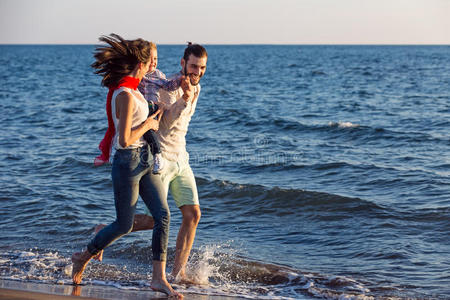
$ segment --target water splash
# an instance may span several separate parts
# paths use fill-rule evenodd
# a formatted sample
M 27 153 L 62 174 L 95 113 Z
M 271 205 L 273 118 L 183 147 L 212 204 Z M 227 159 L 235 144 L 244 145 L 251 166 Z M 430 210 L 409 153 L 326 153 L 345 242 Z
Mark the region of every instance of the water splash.
M 233 240 L 220 244 L 216 244 L 204 245 L 194 252 L 187 266 L 186 274 L 190 280 L 200 283 L 200 285 L 190 285 L 178 286 L 182 292 L 220 296 L 228 296 L 252 299 L 308 299 L 304 296 L 300 295 L 293 289 L 289 289 L 293 296 L 283 295 L 285 289 L 278 285 L 287 283 L 293 280 L 299 281 L 299 274 L 283 267 L 251 261 L 240 257 L 236 249 L 241 248 L 235 246 Z
M 195 282 L 198 282 L 205 285 L 210 284 L 210 279 L 214 282 L 220 282 L 226 285 L 230 280 L 228 272 L 223 272 L 224 267 L 230 263 L 230 259 L 236 255 L 236 251 L 231 246 L 234 241 L 228 241 L 221 244 L 211 244 L 202 246 L 192 254 L 192 256 L 186 269 L 187 276 Z

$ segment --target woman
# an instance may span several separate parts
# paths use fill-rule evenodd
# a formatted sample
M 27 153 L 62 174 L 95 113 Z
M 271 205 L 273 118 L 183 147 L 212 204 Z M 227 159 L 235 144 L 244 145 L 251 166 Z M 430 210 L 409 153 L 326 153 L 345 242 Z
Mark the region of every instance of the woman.
M 162 114 L 160 110 L 148 117 L 149 108 L 147 102 L 137 88 L 140 81 L 149 69 L 151 43 L 142 39 L 132 40 L 125 40 L 118 35 L 112 34 L 108 36 L 103 36 L 99 40 L 108 44 L 97 48 L 94 56 L 96 60 L 91 66 L 96 69 L 95 73 L 103 76 L 102 85 L 109 87 L 107 105 L 108 123 L 113 123 L 108 134 L 113 134 L 112 145 L 113 152 L 112 175 L 116 213 L 116 220 L 98 232 L 94 238 L 83 252 L 73 254 L 72 259 L 73 264 L 72 279 L 75 284 L 80 284 L 84 270 L 89 261 L 105 248 L 117 239 L 132 231 L 136 205 L 139 194 L 144 201 L 154 218 L 154 226 L 152 240 L 153 264 L 153 272 L 151 289 L 163 292 L 170 296 L 182 298 L 181 294 L 175 292 L 167 281 L 165 273 L 170 215 L 169 210 L 162 191 L 158 189 L 160 177 L 151 174 L 149 148 L 143 137 L 144 133 L 151 129 L 157 131 Z

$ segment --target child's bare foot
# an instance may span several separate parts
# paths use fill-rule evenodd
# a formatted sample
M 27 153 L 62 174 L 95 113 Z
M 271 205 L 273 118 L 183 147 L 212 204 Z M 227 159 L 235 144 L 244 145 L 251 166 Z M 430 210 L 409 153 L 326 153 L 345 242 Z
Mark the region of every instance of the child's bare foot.
M 94 233 L 96 234 L 105 227 L 107 226 L 104 224 L 98 224 L 100 225 L 96 225 L 94 229 Z M 99 253 L 92 258 L 101 262 L 103 258 L 103 250 L 102 250 L 98 252 Z
M 74 284 L 80 284 L 82 280 L 83 273 L 89 261 L 92 257 L 87 251 L 83 251 L 85 252 L 78 252 L 73 254 L 71 259 L 72 259 L 73 266 L 72 271 L 72 279 Z
M 178 299 L 183 299 L 184 297 L 183 295 L 175 291 L 166 280 L 152 280 L 151 287 L 152 290 L 164 293 L 168 295 L 170 299 L 171 298 Z

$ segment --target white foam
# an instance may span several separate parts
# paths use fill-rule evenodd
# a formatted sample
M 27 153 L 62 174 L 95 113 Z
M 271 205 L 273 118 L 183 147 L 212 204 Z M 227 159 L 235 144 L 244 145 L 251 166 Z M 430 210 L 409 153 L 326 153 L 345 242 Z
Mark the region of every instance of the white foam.
M 366 300 L 371 298 L 363 295 L 369 291 L 364 285 L 350 278 L 333 276 L 321 278 L 318 282 L 315 274 L 304 274 L 286 267 L 246 260 L 242 256 L 243 247 L 232 240 L 221 244 L 205 245 L 193 252 L 186 271 L 189 277 L 202 285 L 185 286 L 177 284 L 173 284 L 181 293 L 191 293 L 203 295 L 235 297 L 250 299 L 281 299 L 285 300 L 300 299 L 308 299 L 297 292 L 301 290 L 310 294 L 331 299 L 351 299 Z M 60 256 L 58 252 L 42 252 L 20 251 L 0 253 L 0 261 L 1 279 L 48 282 L 60 284 L 71 284 L 71 278 L 72 266 L 70 258 Z M 133 281 L 121 279 L 107 280 L 91 280 L 85 277 L 85 283 L 100 286 L 107 286 L 123 290 L 132 290 L 136 291 L 149 289 L 150 281 L 143 279 Z M 288 282 L 266 285 L 265 276 L 284 276 Z M 331 291 L 326 285 L 327 281 L 335 281 L 345 286 L 342 291 Z M 100 268 L 104 269 L 108 266 L 104 265 Z M 110 266 L 112 270 L 117 270 Z M 123 267 L 123 272 L 127 268 Z
M 93 284 L 103 286 L 108 286 L 123 290 L 140 290 L 138 287 L 134 286 L 130 286 L 126 285 L 126 286 L 114 281 L 110 281 L 94 280 L 89 281 Z
M 288 278 L 291 282 L 294 278 L 295 279 L 299 277 L 299 274 L 296 273 L 289 271 L 291 272 L 288 272 L 286 273 L 288 277 Z
M 332 127 L 347 128 L 355 128 L 360 126 L 359 124 L 355 124 L 351 122 L 344 122 L 338 121 L 340 122 L 329 122 L 329 124 L 328 125 Z
M 9 268 L 2 270 L 1 277 L 2 279 L 23 280 L 52 281 L 51 282 L 59 280 L 58 276 L 62 274 L 66 273 L 65 269 L 70 262 L 69 260 L 61 256 L 56 252 L 47 252 L 39 253 L 37 250 L 31 251 L 13 251 L 0 254 L 1 256 L 2 265 L 9 265 Z
M 307 281 L 305 285 L 300 288 L 303 289 L 309 289 L 313 287 L 314 287 L 314 282 L 310 281 Z
M 32 252 L 28 252 L 24 251 L 25 252 L 20 252 L 18 256 L 20 258 L 32 257 L 36 256 L 36 254 Z
M 9 262 L 11 261 L 8 259 L 6 259 L 0 258 L 0 265 L 3 265 Z
M 70 264 L 64 267 L 64 274 L 67 276 L 71 276 L 73 267 L 72 264 Z

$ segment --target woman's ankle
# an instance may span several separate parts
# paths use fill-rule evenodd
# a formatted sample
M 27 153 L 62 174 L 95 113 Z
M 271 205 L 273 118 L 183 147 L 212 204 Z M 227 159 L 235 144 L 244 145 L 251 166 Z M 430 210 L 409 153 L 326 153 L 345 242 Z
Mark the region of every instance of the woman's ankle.
M 76 253 L 74 253 L 73 258 L 79 261 L 83 262 L 83 263 L 88 261 L 96 255 L 91 254 L 86 248 L 84 251 Z

